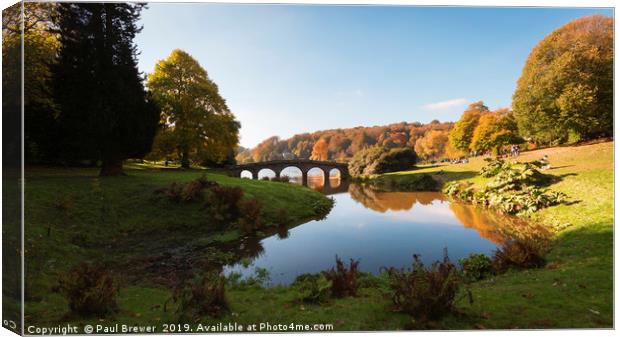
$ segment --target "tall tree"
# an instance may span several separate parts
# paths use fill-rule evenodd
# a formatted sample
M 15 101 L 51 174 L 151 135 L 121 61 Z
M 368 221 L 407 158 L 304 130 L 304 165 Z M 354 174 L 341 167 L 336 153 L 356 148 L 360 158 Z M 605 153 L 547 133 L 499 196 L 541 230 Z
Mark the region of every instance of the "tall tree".
M 57 151 L 57 123 L 56 119 L 57 115 L 50 88 L 50 65 L 54 63 L 58 49 L 58 39 L 50 30 L 52 23 L 52 16 L 55 12 L 57 4 L 51 3 L 24 2 L 23 31 L 21 25 L 21 6 L 12 6 L 3 11 L 3 77 L 8 79 L 14 76 L 19 76 L 22 41 L 23 35 L 24 61 L 24 96 L 25 158 L 27 162 L 40 161 L 52 161 Z M 10 96 L 21 99 L 21 88 L 17 88 L 18 92 L 12 92 L 9 87 L 3 88 Z
M 545 37 L 532 51 L 527 60 L 513 96 L 513 109 L 521 134 L 538 143 L 558 143 L 613 135 L 613 66 L 614 52 L 613 48 L 614 18 L 601 15 L 594 15 L 573 20 Z
M 143 79 L 137 68 L 137 50 L 133 40 L 141 28 L 136 25 L 144 5 L 123 3 L 60 3 L 53 19 L 60 42 L 58 61 L 52 67 L 53 93 L 60 112 L 59 121 L 61 143 L 64 150 L 60 155 L 68 160 L 102 160 L 100 176 L 123 174 L 122 161 L 127 158 L 140 158 L 150 151 L 159 120 L 158 107 L 151 101 L 142 84 Z
M 190 161 L 196 161 L 212 163 L 220 163 L 234 156 L 234 152 L 238 144 L 238 131 L 241 125 L 235 119 L 224 100 L 220 95 L 217 85 L 209 78 L 206 70 L 189 54 L 179 49 L 174 49 L 168 58 L 158 62 L 155 66 L 154 72 L 148 75 L 147 86 L 152 92 L 155 99 L 160 105 L 164 127 L 161 132 L 168 134 L 173 140 L 177 154 L 183 168 L 190 168 Z
M 489 111 L 488 107 L 483 104 L 482 100 L 469 105 L 467 109 L 463 113 L 458 122 L 456 122 L 449 135 L 449 141 L 452 148 L 461 151 L 468 152 L 469 150 L 474 130 L 478 123 L 479 118 L 485 113 Z

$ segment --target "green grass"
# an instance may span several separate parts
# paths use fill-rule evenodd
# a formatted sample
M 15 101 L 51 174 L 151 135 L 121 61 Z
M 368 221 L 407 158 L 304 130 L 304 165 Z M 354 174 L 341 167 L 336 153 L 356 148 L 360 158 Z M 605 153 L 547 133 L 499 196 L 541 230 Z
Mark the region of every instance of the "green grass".
M 82 261 L 96 261 L 108 264 L 121 289 L 119 299 L 121 310 L 117 319 L 136 318 L 126 313 L 144 311 L 138 302 L 143 301 L 151 307 L 160 306 L 170 297 L 170 285 L 174 282 L 174 278 L 187 270 L 161 269 L 145 272 L 153 258 L 163 258 L 168 265 L 190 260 L 197 265 L 220 265 L 239 260 L 246 252 L 237 248 L 245 235 L 233 228 L 218 230 L 202 208 L 202 203 L 175 204 L 155 195 L 154 191 L 175 182 L 186 182 L 199 177 L 206 172 L 209 179 L 227 186 L 239 186 L 245 191 L 245 198 L 257 198 L 264 206 L 264 228 L 253 239 L 253 243 L 276 232 L 280 210 L 285 208 L 290 227 L 303 223 L 317 216 L 317 210 L 330 207 L 331 201 L 316 191 L 291 184 L 234 178 L 204 170 L 192 170 L 184 171 L 172 169 L 158 170 L 139 165 L 127 166 L 127 176 L 99 178 L 96 169 L 55 169 L 34 167 L 26 169 L 26 234 L 25 238 L 26 256 L 26 322 L 36 323 L 62 321 L 67 313 L 67 304 L 61 296 L 52 291 L 60 275 Z M 151 320 L 157 315 L 145 315 Z M 132 296 L 140 301 L 131 301 Z
M 555 233 L 546 268 L 511 272 L 472 284 L 474 303 L 469 305 L 464 290 L 458 295 L 457 312 L 426 327 L 446 329 L 513 328 L 558 328 L 613 327 L 613 142 L 575 147 L 564 147 L 524 153 L 518 160 L 533 160 L 548 154 L 553 168 L 545 172 L 562 178 L 548 188 L 566 193 L 574 203 L 544 209 L 528 220 L 550 226 L 571 223 Z M 38 297 L 28 300 L 26 308 L 27 322 L 89 321 L 66 315 L 66 303 L 60 295 L 52 293 L 48 289 L 56 274 L 78 260 L 93 258 L 109 245 L 120 248 L 110 257 L 120 261 L 134 259 L 193 236 L 199 247 L 213 243 L 235 242 L 237 235 L 232 232 L 199 231 L 200 217 L 195 215 L 194 206 L 169 206 L 151 201 L 152 190 L 173 181 L 186 181 L 198 176 L 199 172 L 167 172 L 131 170 L 128 177 L 99 179 L 86 170 L 56 171 L 40 170 L 27 180 L 27 197 L 32 197 L 26 211 L 28 218 L 28 245 L 33 245 L 28 254 L 35 254 L 36 268 L 31 269 L 40 279 Z M 267 321 L 274 324 L 332 323 L 335 330 L 398 330 L 416 327 L 407 315 L 394 312 L 384 280 L 379 276 L 363 287 L 356 298 L 333 299 L 322 305 L 302 304 L 297 300 L 298 292 L 294 287 L 263 288 L 255 286 L 229 287 L 227 291 L 231 312 L 219 318 L 202 317 L 201 323 L 230 322 L 249 324 Z M 173 321 L 174 304 L 168 303 L 166 312 L 163 308 L 170 295 L 169 289 L 147 279 L 123 280 L 119 298 L 120 312 L 104 321 L 135 324 L 154 324 Z M 320 195 L 303 188 L 277 183 L 242 180 L 216 175 L 209 177 L 223 184 L 242 186 L 249 196 L 258 198 L 274 211 L 285 205 L 298 220 L 314 215 L 309 205 L 323 199 Z M 444 181 L 468 179 L 481 186 L 486 180 L 476 175 L 484 163 L 480 158 L 465 164 L 424 167 L 415 170 L 384 175 L 385 179 L 406 179 L 424 173 Z M 68 195 L 74 203 L 67 221 L 49 205 L 58 195 Z M 87 232 L 95 238 L 91 249 L 69 244 L 72 233 Z M 125 238 L 137 235 L 147 241 L 155 239 L 156 243 L 143 243 Z M 46 237 L 47 225 L 52 224 L 52 236 Z M 110 241 L 100 242 L 101 237 Z
M 472 288 L 475 301 L 473 307 L 460 302 L 459 309 L 474 320 L 449 320 L 445 322 L 445 328 L 469 328 L 478 326 L 489 328 L 541 328 L 612 327 L 613 323 L 613 142 L 590 145 L 546 149 L 524 153 L 516 160 L 527 161 L 538 159 L 547 154 L 552 165 L 546 172 L 562 179 L 549 187 L 567 194 L 573 203 L 548 208 L 538 212 L 529 221 L 544 224 L 552 228 L 556 225 L 569 226 L 556 232 L 552 248 L 547 256 L 548 264 L 544 269 L 510 273 L 474 284 Z M 445 181 L 469 179 L 479 186 L 485 183 L 485 179 L 479 176 L 473 176 L 485 163 L 480 157 L 467 164 L 441 165 L 385 175 L 395 179 L 407 179 L 419 174 L 430 174 Z

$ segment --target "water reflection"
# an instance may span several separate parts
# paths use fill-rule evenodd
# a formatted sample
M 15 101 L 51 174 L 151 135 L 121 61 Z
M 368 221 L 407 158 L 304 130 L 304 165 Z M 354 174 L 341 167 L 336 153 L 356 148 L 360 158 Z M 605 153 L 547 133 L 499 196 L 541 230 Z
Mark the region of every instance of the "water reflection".
M 350 184 L 335 177 L 328 186 L 322 185 L 323 177 L 308 178 L 308 185 L 324 192 L 334 192 L 335 206 L 325 220 L 309 222 L 291 229 L 279 228 L 275 235 L 261 241 L 263 251 L 247 268 L 239 264 L 228 266 L 225 271 L 251 275 L 256 267 L 269 269 L 274 284 L 292 282 L 298 274 L 310 272 L 317 272 L 330 268 L 333 264 L 336 253 L 344 259 L 353 258 L 361 260 L 360 270 L 376 273 L 383 267 L 409 267 L 413 253 L 421 255 L 424 262 L 429 263 L 442 258 L 443 250 L 447 246 L 451 258 L 455 261 L 472 253 L 491 254 L 506 238 L 501 229 L 510 219 L 465 204 L 451 203 L 439 192 L 391 192 L 377 191 L 361 185 Z M 333 187 L 337 180 L 338 186 Z

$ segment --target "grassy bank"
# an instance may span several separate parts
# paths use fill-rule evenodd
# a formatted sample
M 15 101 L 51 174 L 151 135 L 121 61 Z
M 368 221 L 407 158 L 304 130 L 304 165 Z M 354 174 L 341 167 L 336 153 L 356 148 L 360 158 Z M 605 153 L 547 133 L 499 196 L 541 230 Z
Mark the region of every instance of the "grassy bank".
M 55 274 L 74 262 L 107 254 L 106 258 L 119 267 L 115 274 L 120 277 L 119 312 L 103 320 L 135 324 L 171 323 L 175 320 L 174 305 L 168 301 L 171 295 L 166 280 L 158 280 L 157 275 L 166 278 L 182 270 L 154 268 L 144 262 L 166 247 L 185 247 L 169 254 L 182 258 L 167 260 L 172 265 L 190 257 L 193 264 L 202 258 L 224 261 L 232 259 L 226 252 L 236 250 L 231 244 L 223 250 L 212 249 L 217 242 L 238 244 L 239 235 L 234 232 L 200 231 L 202 218 L 195 212 L 194 205 L 184 205 L 183 209 L 152 201 L 152 190 L 175 181 L 188 181 L 200 174 L 196 172 L 160 172 L 135 169 L 127 178 L 101 179 L 94 177 L 94 171 L 34 171 L 26 193 L 39 201 L 25 210 L 32 228 L 28 233 L 27 244 L 32 261 L 39 264 L 28 267 L 42 279 L 32 288 L 41 290 L 26 303 L 27 321 L 56 322 L 67 320 L 78 322 L 93 321 L 66 316 L 66 303 L 62 296 L 49 291 Z M 549 149 L 525 153 L 518 160 L 533 160 L 547 154 L 553 167 L 545 172 L 559 178 L 549 188 L 566 193 L 570 198 L 571 204 L 555 206 L 540 211 L 530 220 L 554 228 L 554 240 L 544 268 L 510 272 L 470 285 L 474 301 L 470 304 L 463 290 L 457 297 L 457 312 L 424 327 L 447 329 L 611 327 L 613 323 L 613 142 L 591 145 Z M 333 324 L 334 330 L 397 330 L 418 327 L 408 315 L 394 312 L 385 276 L 372 277 L 364 276 L 357 297 L 330 300 L 322 304 L 308 304 L 299 302 L 299 290 L 294 287 L 227 284 L 226 294 L 231 310 L 220 318 L 200 317 L 202 323 L 231 322 L 250 324 L 265 322 L 276 324 Z M 325 199 L 313 191 L 285 184 L 242 180 L 210 174 L 211 179 L 227 185 L 241 185 L 249 196 L 259 198 L 275 215 L 279 207 L 288 207 L 295 220 L 314 216 L 313 205 Z M 481 186 L 486 181 L 476 174 L 485 163 L 481 157 L 466 164 L 432 166 L 381 176 L 385 180 L 396 179 L 406 185 L 408 180 L 419 180 L 420 175 L 429 174 L 439 181 L 470 180 Z M 64 193 L 74 202 L 69 215 L 57 214 L 52 202 Z M 89 240 L 75 239 L 80 245 L 72 244 L 75 233 L 88 233 Z M 51 235 L 46 236 L 50 222 L 52 226 Z M 141 278 L 129 278 L 125 275 L 142 275 Z
M 554 206 L 537 212 L 529 221 L 543 224 L 555 230 L 554 243 L 547 257 L 547 267 L 542 269 L 514 272 L 476 283 L 473 287 L 474 303 L 471 307 L 462 302 L 459 307 L 465 315 L 469 316 L 468 320 L 455 319 L 444 322 L 445 328 L 477 327 L 495 328 L 596 327 L 611 327 L 613 323 L 613 142 L 590 145 L 552 148 L 524 153 L 516 159 L 520 161 L 532 161 L 548 154 L 552 168 L 544 172 L 560 179 L 548 188 L 567 194 L 571 200 L 569 204 Z M 423 174 L 430 174 L 440 181 L 469 180 L 481 187 L 487 180 L 476 174 L 485 163 L 481 158 L 475 158 L 467 164 L 442 165 L 423 167 L 413 171 L 399 172 L 386 175 L 381 179 L 409 180 Z
M 243 189 L 245 199 L 258 199 L 263 206 L 263 229 L 249 236 L 234 228 L 217 228 L 203 209 L 203 203 L 173 203 L 155 194 L 155 190 L 176 183 L 188 182 L 203 175 L 205 170 L 154 169 L 150 167 L 135 165 L 127 167 L 127 177 L 98 178 L 96 169 L 57 169 L 33 167 L 26 170 L 26 288 L 26 323 L 56 322 L 77 319 L 68 316 L 67 301 L 54 290 L 60 276 L 82 261 L 101 262 L 109 266 L 119 289 L 119 311 L 113 319 L 128 321 L 142 315 L 155 322 L 159 312 L 154 315 L 145 314 L 156 305 L 161 309 L 170 296 L 172 287 L 197 268 L 204 269 L 236 261 L 261 252 L 260 239 L 283 230 L 276 225 L 285 220 L 289 228 L 319 216 L 331 207 L 331 201 L 319 193 L 299 186 L 281 183 L 232 178 L 221 174 L 207 173 L 207 178 L 224 186 L 237 186 Z

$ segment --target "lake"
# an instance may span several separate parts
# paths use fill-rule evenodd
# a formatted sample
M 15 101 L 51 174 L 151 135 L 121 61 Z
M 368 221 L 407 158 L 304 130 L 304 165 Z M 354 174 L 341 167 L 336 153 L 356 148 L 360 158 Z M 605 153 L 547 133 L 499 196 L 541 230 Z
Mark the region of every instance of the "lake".
M 299 274 L 319 272 L 334 267 L 336 254 L 346 262 L 351 258 L 360 260 L 359 270 L 378 274 L 383 267 L 407 268 L 411 266 L 413 254 L 418 254 L 426 265 L 443 258 L 445 247 L 453 263 L 472 253 L 480 253 L 490 255 L 503 240 L 500 229 L 501 222 L 510 220 L 492 212 L 456 202 L 451 202 L 440 192 L 380 192 L 359 184 L 340 182 L 331 178 L 330 186 L 339 185 L 337 190 L 342 192 L 330 195 L 336 202 L 326 219 L 310 221 L 289 230 L 286 235 L 276 235 L 260 240 L 261 253 L 251 260 L 225 267 L 225 274 L 235 272 L 247 276 L 254 275 L 256 267 L 268 269 L 272 284 L 290 284 Z M 309 185 L 314 188 L 334 193 L 333 189 L 322 189 L 322 181 L 310 178 Z

